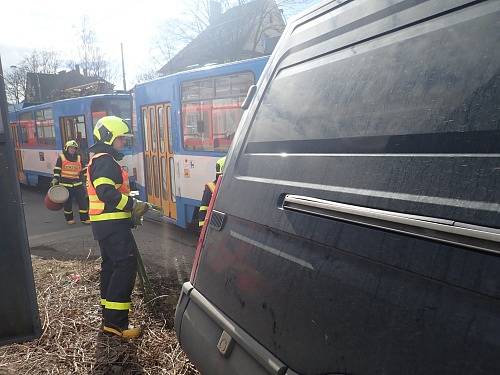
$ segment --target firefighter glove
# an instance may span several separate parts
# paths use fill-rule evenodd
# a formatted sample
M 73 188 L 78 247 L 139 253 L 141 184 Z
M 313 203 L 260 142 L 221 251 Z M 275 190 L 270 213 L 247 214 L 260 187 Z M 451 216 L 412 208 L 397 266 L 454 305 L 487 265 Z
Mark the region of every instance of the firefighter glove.
M 133 222 L 134 226 L 142 225 L 143 218 L 144 214 L 148 211 L 149 207 L 149 203 L 134 199 L 134 202 L 132 210 L 132 216 L 131 218 Z

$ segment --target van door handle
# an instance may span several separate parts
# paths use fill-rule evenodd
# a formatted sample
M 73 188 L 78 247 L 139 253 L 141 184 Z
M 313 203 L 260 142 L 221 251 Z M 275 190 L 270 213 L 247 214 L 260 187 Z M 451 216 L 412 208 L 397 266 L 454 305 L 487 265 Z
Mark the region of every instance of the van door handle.
M 282 209 L 335 220 L 345 221 L 377 228 L 459 245 L 476 250 L 486 251 L 500 255 L 500 229 L 459 222 L 451 220 L 438 218 L 421 216 L 391 211 L 376 209 L 299 195 L 286 195 L 282 204 Z

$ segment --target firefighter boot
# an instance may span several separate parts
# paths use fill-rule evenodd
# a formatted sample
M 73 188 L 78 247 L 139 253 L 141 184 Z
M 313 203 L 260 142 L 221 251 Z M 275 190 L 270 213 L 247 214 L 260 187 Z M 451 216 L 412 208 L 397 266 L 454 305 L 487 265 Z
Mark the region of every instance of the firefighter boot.
M 121 330 L 106 326 L 102 326 L 102 331 L 109 334 L 115 335 L 123 339 L 128 340 L 136 339 L 140 336 L 142 332 L 140 328 L 130 328 Z

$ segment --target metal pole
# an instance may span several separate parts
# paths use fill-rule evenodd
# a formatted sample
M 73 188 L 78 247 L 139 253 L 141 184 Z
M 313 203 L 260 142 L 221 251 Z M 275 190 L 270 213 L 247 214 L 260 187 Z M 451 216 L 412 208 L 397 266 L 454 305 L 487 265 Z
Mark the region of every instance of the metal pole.
M 123 47 L 123 43 L 121 43 L 121 55 L 122 65 L 123 83 L 123 88 L 125 92 L 126 90 L 126 82 L 125 69 L 124 60 Z

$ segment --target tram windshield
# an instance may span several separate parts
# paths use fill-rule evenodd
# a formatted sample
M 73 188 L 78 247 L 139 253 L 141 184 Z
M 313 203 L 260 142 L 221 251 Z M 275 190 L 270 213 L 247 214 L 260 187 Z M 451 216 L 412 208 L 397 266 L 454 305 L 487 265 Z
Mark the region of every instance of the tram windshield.
M 91 105 L 92 119 L 92 123 L 94 128 L 99 119 L 105 116 L 111 116 L 111 115 L 119 117 L 125 120 L 133 133 L 133 129 L 131 127 L 131 112 L 132 110 L 131 105 L 131 101 L 127 98 L 119 99 L 101 98 L 93 101 Z M 133 145 L 133 137 L 127 138 L 127 142 L 126 147 L 131 149 Z

